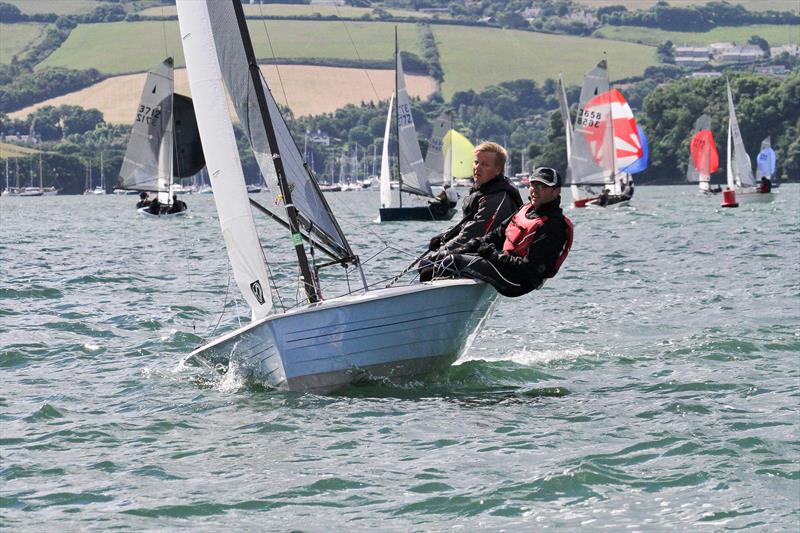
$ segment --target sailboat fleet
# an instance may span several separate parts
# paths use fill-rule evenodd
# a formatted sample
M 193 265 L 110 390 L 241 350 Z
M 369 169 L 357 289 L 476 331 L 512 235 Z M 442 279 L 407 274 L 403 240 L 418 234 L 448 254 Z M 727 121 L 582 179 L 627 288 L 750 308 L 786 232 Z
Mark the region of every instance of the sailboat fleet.
M 695 122 L 690 143 L 690 157 L 686 176 L 689 183 L 698 183 L 699 192 L 703 194 L 722 193 L 722 207 L 737 207 L 739 202 L 770 201 L 773 197 L 772 188 L 777 159 L 768 137 L 762 141 L 761 149 L 756 159 L 756 173 L 754 177 L 751 159 L 745 148 L 737 118 L 730 83 L 726 79 L 726 96 L 728 107 L 728 118 L 726 142 L 726 158 L 725 162 L 727 187 L 724 191 L 721 187 L 712 188 L 710 184 L 712 174 L 719 169 L 719 156 L 711 128 L 711 119 L 706 115 L 701 115 Z
M 30 186 L 21 186 L 19 176 L 19 167 L 17 158 L 14 159 L 15 167 L 16 185 L 11 187 L 9 176 L 9 165 L 10 161 L 7 157 L 5 160 L 5 188 L 3 189 L 2 196 L 30 197 L 47 196 L 54 196 L 58 194 L 58 189 L 54 186 L 44 187 L 43 182 L 43 171 L 42 154 L 39 152 L 38 165 L 38 187 L 34 183 L 34 173 L 32 169 L 30 175 Z M 30 160 L 32 165 L 34 160 Z
M 187 73 L 194 101 L 173 91 L 173 61 L 169 57 L 148 73 L 120 173 L 118 190 L 156 192 L 160 203 L 168 207 L 180 184 L 175 180 L 194 175 L 201 192 L 212 192 L 234 279 L 250 310 L 251 322 L 197 347 L 185 360 L 213 368 L 237 366 L 242 372 L 274 388 L 325 393 L 365 379 L 405 380 L 451 364 L 464 352 L 488 315 L 497 294 L 489 285 L 475 280 L 453 279 L 375 288 L 367 282 L 359 259 L 340 227 L 307 160 L 308 152 L 301 154 L 257 64 L 240 0 L 176 0 Z M 610 86 L 606 59 L 601 61 L 584 76 L 576 114 L 572 119 L 563 80 L 559 77 L 557 97 L 564 126 L 568 164 L 567 177 L 575 207 L 627 205 L 632 196 L 633 175 L 647 169 L 648 141 L 623 94 Z M 426 156 L 421 154 L 395 30 L 395 91 L 389 98 L 380 163 L 379 221 L 450 220 L 456 211 L 452 204 L 438 210 L 433 201 L 435 188 L 471 182 L 473 146 L 444 115 L 435 120 Z M 773 180 L 777 159 L 768 136 L 762 143 L 755 176 L 739 130 L 731 88 L 727 83 L 728 122 L 726 148 L 727 190 L 711 189 L 711 175 L 720 167 L 709 116 L 698 117 L 692 133 L 687 177 L 704 194 L 723 192 L 723 207 L 735 207 L 741 201 L 772 198 L 757 180 Z M 254 221 L 261 214 L 288 233 L 299 278 L 299 299 L 293 307 L 284 307 Z M 264 180 L 269 201 L 262 203 L 247 196 L 253 186 L 245 181 L 227 102 L 229 97 Z M 338 296 L 327 296 L 322 273 L 333 265 L 357 272 L 363 288 Z M 339 188 L 347 175 L 359 176 L 358 147 L 340 155 Z M 9 187 L 9 162 L 7 158 L 5 195 L 43 195 L 41 156 L 38 187 Z M 106 194 L 101 153 L 101 185 L 92 188 L 91 167 L 87 167 L 87 194 Z M 411 195 L 426 199 L 426 204 L 402 202 Z M 314 253 L 326 256 L 321 262 Z

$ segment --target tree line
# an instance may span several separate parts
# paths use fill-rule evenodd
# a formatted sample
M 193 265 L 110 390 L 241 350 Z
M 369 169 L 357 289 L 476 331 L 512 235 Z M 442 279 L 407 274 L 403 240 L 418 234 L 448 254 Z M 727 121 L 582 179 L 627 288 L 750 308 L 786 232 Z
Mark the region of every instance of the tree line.
M 424 155 L 434 119 L 443 114 L 450 117 L 453 127 L 476 143 L 495 139 L 511 151 L 511 172 L 530 171 L 532 166 L 547 165 L 566 172 L 567 161 L 564 131 L 556 98 L 556 83 L 552 79 L 539 84 L 531 80 L 517 80 L 488 87 L 482 91 L 456 92 L 450 102 L 445 102 L 438 94 L 426 101 L 413 100 L 412 112 Z M 637 183 L 681 183 L 687 167 L 691 132 L 695 119 L 704 113 L 712 117 L 712 129 L 720 154 L 724 153 L 727 122 L 725 78 L 669 80 L 670 76 L 681 70 L 669 65 L 651 68 L 642 79 L 626 83 L 623 90 L 650 142 L 650 163 L 648 169 L 637 176 Z M 104 172 L 110 189 L 118 175 L 130 130 L 128 126 L 106 124 L 100 111 L 72 106 L 47 107 L 38 110 L 23 120 L 12 120 L 0 113 L 0 134 L 32 133 L 40 142 L 34 147 L 61 158 L 55 184 L 68 193 L 82 193 L 87 168 L 94 168 L 95 176 L 99 175 L 99 153 L 104 152 Z M 755 158 L 762 138 L 771 135 L 772 145 L 778 156 L 778 176 L 784 179 L 800 176 L 800 88 L 800 72 L 783 79 L 753 74 L 732 74 L 730 78 L 745 145 L 750 155 Z M 381 153 L 388 101 L 345 106 L 332 113 L 306 117 L 294 117 L 287 108 L 282 110 L 299 146 L 304 149 L 320 180 L 331 180 L 338 172 L 338 160 L 342 153 L 349 154 L 358 147 L 359 157 L 366 157 L 368 169 L 378 166 L 372 155 Z M 236 127 L 246 175 L 258 176 L 258 169 L 244 136 Z M 305 133 L 319 131 L 330 136 L 330 146 L 311 143 Z M 574 111 L 581 89 L 573 85 L 566 90 Z M 723 181 L 724 160 L 723 164 L 715 181 Z M 520 167 L 523 153 L 528 163 L 527 169 Z

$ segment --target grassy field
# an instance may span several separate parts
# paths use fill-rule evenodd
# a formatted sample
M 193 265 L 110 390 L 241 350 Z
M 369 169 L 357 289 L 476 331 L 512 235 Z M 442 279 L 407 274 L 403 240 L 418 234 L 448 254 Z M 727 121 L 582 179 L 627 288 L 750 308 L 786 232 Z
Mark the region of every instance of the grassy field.
M 38 151 L 30 148 L 17 146 L 12 144 L 0 142 L 0 160 L 8 158 L 22 157 L 38 153 Z
M 17 54 L 30 44 L 42 37 L 46 26 L 45 24 L 33 23 L 17 23 L 13 24 L 0 24 L 0 63 L 5 64 L 9 64 L 13 56 Z
M 130 23 L 84 24 L 74 29 L 65 43 L 36 68 L 59 66 L 76 69 L 95 68 L 106 74 L 116 74 L 146 71 L 168 55 L 174 55 L 177 67 L 183 65 L 182 49 L 179 40 L 177 21 Z M 253 21 L 248 24 L 257 56 L 262 59 L 274 57 L 291 58 L 334 58 L 348 60 L 392 60 L 394 44 L 394 23 L 323 21 Z M 418 33 L 414 24 L 399 24 L 398 29 L 401 49 L 419 54 Z M 267 33 L 274 47 L 274 55 L 267 46 Z M 355 49 L 350 41 L 349 32 L 355 44 Z
M 23 14 L 54 13 L 58 15 L 70 15 L 88 13 L 104 3 L 95 0 L 2 0 L 6 3 L 9 3 L 17 6 Z
M 280 67 L 280 82 L 276 65 L 264 65 L 262 70 L 270 85 L 277 101 L 290 107 L 296 116 L 333 112 L 349 103 L 358 105 L 362 102 L 387 100 L 394 89 L 394 70 L 374 70 L 286 65 Z M 97 108 L 102 112 L 106 121 L 113 123 L 130 124 L 140 97 L 146 74 L 141 73 L 111 77 L 83 90 L 47 100 L 10 114 L 11 118 L 22 119 L 33 111 L 45 105 L 79 105 L 85 108 Z M 431 77 L 406 75 L 407 88 L 411 95 L 426 98 L 437 89 L 435 81 Z M 185 69 L 175 70 L 175 91 L 182 94 L 190 94 Z
M 325 16 L 335 15 L 340 17 L 357 18 L 373 12 L 373 8 L 365 8 L 346 6 L 339 7 L 319 5 L 315 6 L 295 4 L 264 4 L 260 5 L 244 5 L 245 16 L 259 16 L 263 15 L 274 16 L 309 16 L 315 13 Z M 164 6 L 145 9 L 139 12 L 140 15 L 149 16 L 175 16 L 177 12 L 175 6 Z M 410 10 L 389 8 L 385 10 L 395 16 L 400 17 L 433 18 L 432 14 Z M 452 18 L 447 14 L 439 14 L 439 18 Z
M 631 43 L 569 36 L 483 28 L 471 28 L 467 30 L 451 26 L 434 26 L 433 30 L 439 47 L 441 60 L 445 73 L 445 82 L 442 89 L 446 100 L 456 91 L 468 89 L 478 89 L 503 81 L 526 78 L 541 82 L 548 78 L 557 78 L 559 72 L 563 73 L 567 84 L 580 84 L 584 74 L 602 58 L 602 51 L 607 52 L 612 80 L 642 73 L 645 68 L 656 63 L 655 48 Z
M 800 43 L 800 27 L 788 25 L 752 25 L 748 26 L 720 27 L 707 32 L 676 32 L 628 26 L 605 26 L 596 30 L 595 35 L 613 39 L 657 45 L 670 39 L 675 45 L 708 44 L 718 42 L 727 42 L 746 43 L 751 36 L 757 35 L 765 39 L 772 46 L 790 43 Z
M 730 4 L 739 4 L 745 7 L 749 11 L 755 12 L 768 10 L 783 11 L 800 12 L 800 6 L 796 0 L 731 0 Z M 658 0 L 575 0 L 579 3 L 594 8 L 612 5 L 623 5 L 629 10 L 641 10 L 650 8 L 658 2 Z M 684 7 L 694 5 L 704 5 L 711 0 L 668 0 L 669 5 L 675 7 Z

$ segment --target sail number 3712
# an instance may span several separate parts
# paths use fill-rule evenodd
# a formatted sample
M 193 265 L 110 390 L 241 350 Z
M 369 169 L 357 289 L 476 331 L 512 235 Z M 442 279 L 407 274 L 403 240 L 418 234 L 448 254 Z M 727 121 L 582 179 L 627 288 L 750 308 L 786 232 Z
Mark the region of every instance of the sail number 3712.
M 160 107 L 152 108 L 144 105 L 140 105 L 136 115 L 136 122 L 143 122 L 149 125 L 160 117 L 161 111 Z

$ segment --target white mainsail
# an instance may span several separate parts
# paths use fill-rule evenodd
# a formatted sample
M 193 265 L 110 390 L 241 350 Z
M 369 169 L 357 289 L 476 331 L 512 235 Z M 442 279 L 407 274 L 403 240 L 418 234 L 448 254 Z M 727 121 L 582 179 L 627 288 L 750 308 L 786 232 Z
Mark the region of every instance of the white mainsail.
M 177 0 L 177 7 L 190 87 L 194 98 L 205 103 L 196 110 L 198 125 L 203 139 L 211 141 L 204 144 L 210 179 L 221 226 L 234 276 L 240 291 L 251 308 L 253 320 L 267 316 L 273 307 L 266 264 L 251 211 L 235 137 L 229 113 L 215 44 L 206 3 L 187 0 Z
M 381 208 L 386 208 L 391 207 L 392 203 L 391 192 L 391 177 L 389 159 L 389 141 L 391 129 L 391 120 L 394 101 L 394 94 L 392 94 L 389 104 L 382 149 L 380 179 L 380 192 Z
M 609 82 L 606 61 L 602 61 L 585 75 L 576 116 L 574 130 L 571 140 L 570 166 L 571 170 L 571 184 L 580 185 L 602 185 L 614 183 L 614 144 L 612 127 L 599 128 L 602 121 L 611 122 L 611 102 L 607 99 L 598 101 L 597 105 L 589 106 L 591 100 L 609 92 Z M 601 131 L 603 135 L 597 136 L 596 131 Z
M 751 160 L 745 149 L 735 112 L 730 84 L 726 80 L 727 96 L 729 111 L 727 158 L 726 167 L 728 187 L 732 188 L 737 187 L 753 187 L 756 185 L 751 164 Z
M 428 179 L 428 172 L 424 164 L 412 115 L 410 99 L 406 87 L 399 47 L 396 51 L 396 83 L 397 105 L 398 156 L 400 164 L 400 171 L 402 178 L 403 190 L 426 196 L 433 196 Z
M 119 188 L 159 193 L 159 201 L 166 204 L 169 200 L 172 166 L 173 140 L 173 58 L 168 58 L 148 73 L 137 110 L 120 173 Z
M 447 162 L 444 158 L 444 139 L 450 128 L 451 119 L 443 115 L 434 120 L 432 132 L 425 158 L 425 165 L 429 173 L 429 183 L 432 185 L 440 185 L 446 183 L 451 184 L 452 179 L 447 168 Z

